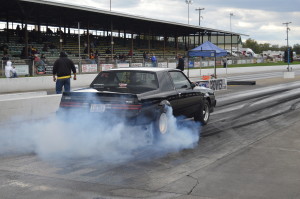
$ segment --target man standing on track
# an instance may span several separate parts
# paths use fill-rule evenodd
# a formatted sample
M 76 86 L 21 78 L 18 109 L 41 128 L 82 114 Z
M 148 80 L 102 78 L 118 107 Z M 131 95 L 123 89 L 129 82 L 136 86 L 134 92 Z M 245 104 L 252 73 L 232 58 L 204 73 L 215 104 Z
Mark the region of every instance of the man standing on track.
M 227 68 L 227 57 L 225 57 L 222 59 L 223 63 L 223 67 L 226 68 Z
M 60 54 L 60 58 L 55 61 L 53 68 L 53 81 L 56 82 L 56 92 L 57 94 L 61 94 L 62 93 L 62 89 L 64 86 L 64 91 L 66 92 L 70 92 L 70 83 L 71 73 L 72 71 L 74 75 L 73 79 L 76 80 L 76 69 L 74 64 L 73 61 L 68 58 L 67 59 L 67 55 L 65 52 L 61 52 Z M 57 79 L 56 77 L 57 75 Z
M 178 63 L 176 68 L 182 70 L 180 71 L 184 71 L 184 60 L 182 56 L 182 55 L 179 54 L 178 57 Z

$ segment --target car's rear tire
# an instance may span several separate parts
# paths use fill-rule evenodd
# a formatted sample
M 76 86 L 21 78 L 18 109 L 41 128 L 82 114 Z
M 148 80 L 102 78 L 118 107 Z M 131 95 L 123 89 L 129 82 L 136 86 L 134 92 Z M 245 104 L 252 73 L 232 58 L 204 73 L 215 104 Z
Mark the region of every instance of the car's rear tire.
M 196 112 L 194 116 L 194 120 L 197 121 L 201 122 L 203 124 L 201 125 L 206 125 L 208 123 L 210 116 L 210 105 L 208 101 L 206 100 L 204 100 L 203 104 L 201 104 L 199 108 Z
M 157 121 L 157 125 L 159 134 L 162 134 L 163 135 L 167 133 L 168 129 L 168 118 L 167 113 L 163 112 L 162 112 L 157 119 L 158 119 Z
M 153 128 L 154 142 L 158 142 L 166 136 L 169 132 L 169 118 L 168 114 L 169 108 L 167 107 L 164 107 L 158 111 L 155 121 L 153 123 Z

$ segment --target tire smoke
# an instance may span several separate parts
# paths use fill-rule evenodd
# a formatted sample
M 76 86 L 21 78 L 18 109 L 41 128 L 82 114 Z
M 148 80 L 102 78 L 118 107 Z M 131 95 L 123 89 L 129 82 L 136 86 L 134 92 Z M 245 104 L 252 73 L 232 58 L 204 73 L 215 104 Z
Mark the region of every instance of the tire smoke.
M 55 118 L 50 118 L 46 120 L 25 123 L 9 128 L 4 128 L 0 135 L 0 155 L 16 155 L 34 153 L 40 158 L 47 161 L 74 159 L 83 158 L 92 160 L 95 159 L 103 161 L 101 162 L 118 163 L 125 162 L 134 159 L 137 153 L 146 146 L 149 154 L 146 159 L 151 158 L 151 150 L 162 155 L 173 152 L 177 152 L 184 149 L 192 148 L 198 143 L 201 125 L 193 121 L 187 120 L 181 120 L 184 118 L 176 118 L 172 115 L 172 111 L 168 111 L 168 122 L 169 132 L 157 143 L 147 147 L 148 141 L 145 135 L 143 128 L 135 126 L 126 125 L 110 115 L 98 117 L 96 120 L 89 115 L 82 115 L 75 119 L 73 114 L 72 122 L 65 117 Z

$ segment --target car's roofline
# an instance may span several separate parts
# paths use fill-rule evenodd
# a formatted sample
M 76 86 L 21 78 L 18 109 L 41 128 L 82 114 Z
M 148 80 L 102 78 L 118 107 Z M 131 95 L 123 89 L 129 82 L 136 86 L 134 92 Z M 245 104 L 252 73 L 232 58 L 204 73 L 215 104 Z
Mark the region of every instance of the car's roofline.
M 166 68 L 150 67 L 127 67 L 129 68 L 125 68 L 109 69 L 112 71 L 143 71 L 152 72 L 167 71 L 176 71 L 179 69 L 170 68 Z

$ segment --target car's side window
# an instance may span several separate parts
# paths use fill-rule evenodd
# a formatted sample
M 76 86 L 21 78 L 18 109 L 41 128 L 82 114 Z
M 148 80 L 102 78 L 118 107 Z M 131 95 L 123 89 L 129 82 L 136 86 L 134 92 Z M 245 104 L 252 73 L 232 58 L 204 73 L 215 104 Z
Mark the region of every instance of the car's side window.
M 178 71 L 174 71 L 170 72 L 170 75 L 174 84 L 176 89 L 184 89 L 182 88 L 190 89 L 191 87 L 190 81 L 180 72 Z

